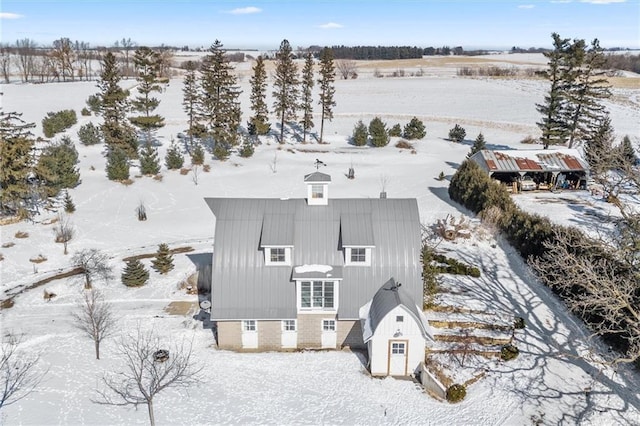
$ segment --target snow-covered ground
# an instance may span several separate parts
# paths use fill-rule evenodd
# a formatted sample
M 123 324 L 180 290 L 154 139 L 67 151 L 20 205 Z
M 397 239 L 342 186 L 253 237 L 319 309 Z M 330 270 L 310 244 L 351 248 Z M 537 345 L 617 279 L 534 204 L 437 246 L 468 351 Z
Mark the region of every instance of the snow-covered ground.
M 478 132 L 483 132 L 489 147 L 525 149 L 518 141 L 537 132 L 535 103 L 541 102 L 546 86 L 537 80 L 455 78 L 442 76 L 337 80 L 335 119 L 325 125 L 326 145 L 264 142 L 248 160 L 233 156 L 225 163 L 207 157 L 211 172 L 199 172 L 196 186 L 193 175 L 162 169 L 162 181 L 136 176 L 129 187 L 106 180 L 103 146 L 78 146 L 82 184 L 69 191 L 78 210 L 69 217 L 76 232 L 65 257 L 62 246 L 54 242 L 52 219 L 57 213 L 44 211 L 33 220 L 0 227 L 2 244 L 15 244 L 0 249 L 4 259 L 0 263 L 2 299 L 42 278 L 68 268 L 72 254 L 84 248 L 97 248 L 109 253 L 117 278 L 108 284 L 97 283 L 116 308 L 120 330 L 127 333 L 139 323 L 160 332 L 168 340 L 192 339 L 197 361 L 204 367 L 201 384 L 186 391 L 166 391 L 156 400 L 156 419 L 159 424 L 255 423 L 268 424 L 527 424 L 539 418 L 546 423 L 640 424 L 639 376 L 623 368 L 616 372 L 598 365 L 585 329 L 548 290 L 535 281 L 519 257 L 508 245 L 484 237 L 442 246 L 454 257 L 482 268 L 482 277 L 465 283 L 473 300 L 489 305 L 495 313 L 525 317 L 527 328 L 515 335 L 521 356 L 507 363 L 487 361 L 485 378 L 469 387 L 467 398 L 457 406 L 435 401 L 409 381 L 368 378 L 361 355 L 348 352 L 321 352 L 240 354 L 216 350 L 212 334 L 193 314 L 171 315 L 164 309 L 173 301 L 198 301 L 178 286 L 196 270 L 197 255 L 212 253 L 215 221 L 203 197 L 305 197 L 303 176 L 313 170 L 316 157 L 328 165 L 321 171 L 332 175 L 331 197 L 377 197 L 384 187 L 389 197 L 416 197 L 422 221 L 426 226 L 449 215 L 468 215 L 447 196 L 448 180 L 436 180 L 441 171 L 449 178 L 465 157 Z M 23 334 L 23 349 L 41 354 L 40 369 L 48 369 L 44 382 L 27 398 L 2 410 L 0 421 L 7 424 L 146 424 L 147 411 L 92 404 L 103 372 L 119 370 L 113 339 L 105 341 L 101 361 L 94 360 L 92 343 L 73 327 L 70 316 L 82 289 L 77 278 L 56 281 L 16 296 L 14 307 L 0 311 L 2 332 Z M 37 123 L 36 136 L 41 134 L 40 122 L 47 112 L 71 108 L 79 112 L 88 96 L 96 92 L 95 82 L 1 86 L 3 110 L 23 112 L 24 120 Z M 389 125 L 407 123 L 414 115 L 424 120 L 428 137 L 414 143 L 415 154 L 394 147 L 395 139 L 387 148 L 356 148 L 347 143 L 357 119 L 366 123 L 377 114 Z M 194 252 L 176 256 L 176 268 L 164 277 L 152 271 L 149 285 L 138 289 L 125 288 L 118 282 L 124 256 L 154 252 L 162 241 L 173 247 L 192 246 Z M 554 195 L 558 199 L 542 204 L 537 193 L 517 195 L 519 205 L 578 225 L 593 218 L 592 209 L 610 208 L 587 193 Z M 181 80 L 175 78 L 161 95 L 160 111 L 167 124 L 159 133 L 161 158 L 171 139 L 187 127 L 181 104 Z M 624 89 L 608 105 L 618 135 L 630 134 L 637 144 L 640 90 Z M 465 127 L 468 139 L 459 145 L 444 140 L 456 122 Z M 241 103 L 248 118 L 248 79 L 243 77 Z M 148 221 L 139 222 L 134 211 L 141 201 L 147 206 Z M 78 127 L 97 118 L 79 116 L 79 123 L 67 133 L 75 140 Z M 58 295 L 47 303 L 42 299 L 43 288 Z M 42 254 L 48 260 L 37 265 L 28 261 Z M 345 178 L 350 166 L 355 169 L 355 180 Z M 15 238 L 18 231 L 27 232 L 28 238 Z

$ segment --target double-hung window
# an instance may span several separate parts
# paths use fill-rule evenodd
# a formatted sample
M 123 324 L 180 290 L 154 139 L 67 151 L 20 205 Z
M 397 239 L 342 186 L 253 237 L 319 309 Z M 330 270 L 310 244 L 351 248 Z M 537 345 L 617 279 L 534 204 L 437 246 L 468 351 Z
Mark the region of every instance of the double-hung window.
M 300 284 L 300 308 L 303 309 L 330 310 L 335 310 L 335 281 L 302 281 Z

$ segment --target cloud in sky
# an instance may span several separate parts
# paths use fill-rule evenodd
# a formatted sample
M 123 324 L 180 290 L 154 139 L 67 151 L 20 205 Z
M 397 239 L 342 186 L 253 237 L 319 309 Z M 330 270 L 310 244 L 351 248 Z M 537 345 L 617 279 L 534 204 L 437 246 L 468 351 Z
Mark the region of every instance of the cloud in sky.
M 262 12 L 262 9 L 258 8 L 259 7 L 247 6 L 249 7 L 245 7 L 233 9 L 227 12 L 228 13 L 238 15 L 249 14 L 253 14 Z
M 600 4 L 620 3 L 623 3 L 627 1 L 628 0 L 579 0 L 583 3 Z
M 331 22 L 328 23 L 319 25 L 318 27 L 324 29 L 330 29 L 343 28 L 343 25 L 337 23 Z
M 18 19 L 23 18 L 23 15 L 18 14 L 16 13 L 4 12 L 0 12 L 0 19 Z
M 529 4 L 525 4 L 521 5 L 518 5 L 518 8 L 523 9 L 532 9 L 536 6 L 535 5 Z

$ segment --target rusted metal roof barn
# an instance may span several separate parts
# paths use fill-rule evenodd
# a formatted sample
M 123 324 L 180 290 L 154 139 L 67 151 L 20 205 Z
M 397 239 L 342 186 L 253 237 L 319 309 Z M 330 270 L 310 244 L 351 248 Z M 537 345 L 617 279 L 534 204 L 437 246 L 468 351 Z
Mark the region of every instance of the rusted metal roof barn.
M 574 172 L 584 174 L 588 173 L 588 165 L 577 149 L 560 149 L 556 150 L 483 150 L 474 154 L 470 158 L 491 175 L 498 173 L 516 173 L 523 177 L 525 174 L 546 173 L 550 173 L 554 175 L 561 173 Z

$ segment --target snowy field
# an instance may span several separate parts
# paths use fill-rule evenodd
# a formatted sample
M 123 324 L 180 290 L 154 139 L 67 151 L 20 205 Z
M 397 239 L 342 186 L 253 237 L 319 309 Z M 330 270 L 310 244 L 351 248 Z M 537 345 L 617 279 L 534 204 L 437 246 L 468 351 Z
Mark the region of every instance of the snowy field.
M 34 220 L 0 227 L 2 244 L 15 243 L 0 250 L 4 258 L 0 263 L 2 300 L 43 278 L 68 269 L 74 251 L 95 247 L 108 253 L 118 278 L 107 284 L 97 284 L 117 310 L 119 330 L 125 334 L 136 327 L 153 328 L 169 341 L 192 340 L 197 362 L 204 367 L 200 384 L 189 389 L 163 392 L 155 402 L 157 424 L 453 424 L 496 425 L 529 424 L 539 419 L 545 424 L 640 424 L 640 378 L 630 370 L 601 367 L 586 330 L 547 289 L 538 284 L 516 253 L 507 245 L 487 237 L 440 245 L 452 256 L 482 268 L 482 277 L 467 283 L 475 300 L 490 305 L 494 312 L 525 317 L 527 328 L 515 335 L 521 356 L 507 363 L 488 361 L 484 378 L 469 387 L 466 400 L 456 405 L 437 402 L 409 381 L 369 378 L 359 354 L 348 352 L 321 352 L 242 354 L 216 350 L 212 334 L 195 316 L 196 310 L 174 316 L 165 310 L 172 301 L 198 301 L 178 286 L 196 270 L 197 257 L 212 253 L 215 221 L 203 197 L 305 197 L 304 175 L 313 171 L 316 157 L 328 165 L 321 170 L 332 176 L 331 197 L 377 197 L 384 186 L 389 198 L 417 198 L 422 222 L 428 226 L 449 215 L 469 215 L 447 197 L 448 180 L 436 180 L 441 171 L 449 178 L 464 159 L 478 133 L 482 132 L 490 148 L 532 149 L 519 143 L 526 135 L 537 135 L 535 104 L 541 101 L 547 86 L 539 80 L 457 78 L 444 68 L 440 76 L 435 70 L 422 77 L 374 78 L 366 73 L 356 80 L 337 80 L 335 119 L 325 125 L 326 144 L 275 143 L 266 138 L 249 160 L 233 155 L 225 163 L 207 157 L 211 172 L 200 171 L 196 186 L 192 172 L 186 175 L 163 168 L 161 182 L 148 177 L 134 177 L 132 186 L 107 181 L 102 146 L 85 147 L 79 144 L 81 185 L 69 191 L 78 209 L 69 218 L 76 231 L 65 257 L 62 246 L 54 242 L 52 219 L 57 213 L 43 210 Z M 69 314 L 77 305 L 82 286 L 78 278 L 66 278 L 17 295 L 14 307 L 0 311 L 2 331 L 23 335 L 23 348 L 42 357 L 38 368 L 49 370 L 35 393 L 0 412 L 1 424 L 147 424 L 147 410 L 104 406 L 91 403 L 104 372 L 120 370 L 113 339 L 105 341 L 100 361 L 95 360 L 91 341 L 74 328 Z M 79 112 L 88 96 L 97 92 L 94 82 L 2 86 L 4 111 L 23 112 L 25 121 L 37 123 L 36 136 L 41 135 L 40 122 L 47 112 L 71 108 Z M 414 143 L 416 154 L 393 147 L 395 140 L 385 148 L 356 148 L 347 143 L 357 119 L 367 123 L 377 114 L 389 125 L 406 124 L 414 115 L 424 120 L 428 137 Z M 587 193 L 562 193 L 543 203 L 540 193 L 516 195 L 518 204 L 566 223 L 582 224 L 596 213 L 606 215 L 610 206 Z M 164 277 L 151 270 L 151 283 L 140 289 L 125 288 L 118 280 L 125 256 L 155 252 L 159 243 L 194 248 L 193 252 L 176 256 L 176 268 Z M 170 140 L 187 127 L 181 104 L 181 79 L 175 78 L 161 95 L 159 111 L 167 125 L 158 133 L 162 158 Z M 637 145 L 640 89 L 615 89 L 615 98 L 607 103 L 618 136 L 629 134 Z M 457 145 L 444 139 L 456 122 L 466 128 L 467 140 Z M 244 122 L 248 117 L 248 78 L 241 79 Z M 142 200 L 147 207 L 148 221 L 139 223 L 134 210 Z M 76 142 L 78 126 L 98 118 L 78 116 L 79 123 L 67 132 Z M 44 289 L 58 295 L 49 302 L 43 300 Z M 48 260 L 37 265 L 28 261 L 42 254 Z M 540 67 L 539 56 L 522 60 Z M 350 166 L 355 169 L 355 180 L 345 178 Z M 15 238 L 18 231 L 29 233 L 28 238 Z

